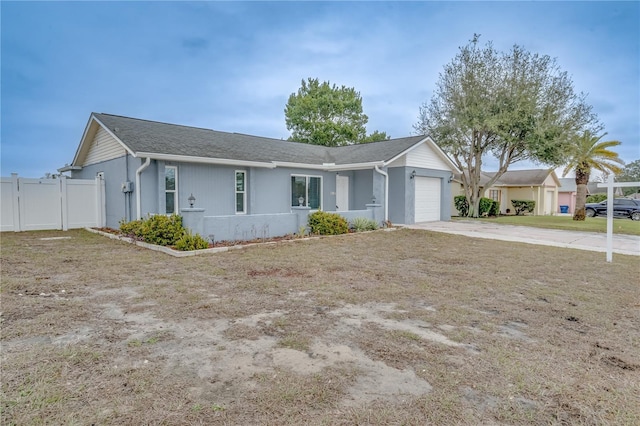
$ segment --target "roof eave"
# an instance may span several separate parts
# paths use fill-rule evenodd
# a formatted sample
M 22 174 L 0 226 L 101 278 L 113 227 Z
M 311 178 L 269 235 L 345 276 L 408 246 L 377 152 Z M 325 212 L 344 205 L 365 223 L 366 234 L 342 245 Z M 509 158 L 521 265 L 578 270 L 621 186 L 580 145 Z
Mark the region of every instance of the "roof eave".
M 261 162 L 253 161 L 218 158 L 202 157 L 182 155 L 166 154 L 147 152 L 137 152 L 132 155 L 138 158 L 150 158 L 156 160 L 197 163 L 206 164 L 213 164 L 234 166 L 247 167 L 270 168 L 274 168 L 277 166 L 272 162 Z
M 65 166 L 57 169 L 58 172 L 61 173 L 69 171 L 75 171 L 82 170 L 82 167 L 80 166 L 66 165 Z
M 302 168 L 314 170 L 331 171 L 359 170 L 370 169 L 374 168 L 376 166 L 383 166 L 385 162 L 381 161 L 360 163 L 338 164 L 332 163 L 315 164 L 275 161 L 272 163 L 276 167 L 298 168 Z

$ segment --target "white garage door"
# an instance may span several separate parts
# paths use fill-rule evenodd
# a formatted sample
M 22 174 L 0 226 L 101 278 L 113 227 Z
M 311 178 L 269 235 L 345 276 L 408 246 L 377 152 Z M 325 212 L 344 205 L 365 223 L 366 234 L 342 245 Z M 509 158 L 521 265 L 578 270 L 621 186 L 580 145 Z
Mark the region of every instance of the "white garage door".
M 415 222 L 436 221 L 440 221 L 441 187 L 441 180 L 438 178 L 432 178 L 415 176 Z

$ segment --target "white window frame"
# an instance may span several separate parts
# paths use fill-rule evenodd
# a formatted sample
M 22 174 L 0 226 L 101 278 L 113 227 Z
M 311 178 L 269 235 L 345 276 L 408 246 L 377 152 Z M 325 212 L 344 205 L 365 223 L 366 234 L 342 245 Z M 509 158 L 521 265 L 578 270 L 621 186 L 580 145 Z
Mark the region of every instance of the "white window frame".
M 306 190 L 304 207 L 308 207 L 309 195 L 309 186 L 310 178 L 320 178 L 320 204 L 317 210 L 323 210 L 323 184 L 324 184 L 323 180 L 323 176 L 319 175 L 292 174 L 290 176 L 290 189 L 289 194 L 291 197 L 293 190 L 291 183 L 291 178 L 296 177 L 305 178 L 306 180 L 305 186 Z M 298 205 L 294 206 L 293 205 L 290 207 L 295 207 Z
M 247 210 L 247 204 L 246 206 L 247 198 L 247 174 L 245 170 L 235 170 L 234 177 L 234 206 L 235 214 L 246 214 Z M 238 191 L 237 186 L 237 174 L 242 172 L 243 176 L 243 185 L 244 191 Z M 237 211 L 237 195 L 241 193 L 243 194 L 243 211 Z
M 178 166 L 171 166 L 165 165 L 164 174 L 165 189 L 164 190 L 165 198 L 164 196 L 165 213 L 166 215 L 174 214 L 178 214 L 179 210 L 178 195 Z M 167 169 L 174 169 L 174 178 L 175 176 L 174 182 L 175 190 L 168 190 L 166 187 L 166 179 Z M 174 193 L 174 212 L 169 214 L 166 210 L 166 193 Z

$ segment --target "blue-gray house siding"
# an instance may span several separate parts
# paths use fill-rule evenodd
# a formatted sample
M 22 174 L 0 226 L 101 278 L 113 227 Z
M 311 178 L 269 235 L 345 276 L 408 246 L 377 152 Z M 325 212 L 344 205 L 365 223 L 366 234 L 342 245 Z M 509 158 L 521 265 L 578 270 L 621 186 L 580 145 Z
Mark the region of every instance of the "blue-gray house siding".
M 165 167 L 171 166 L 177 169 L 177 211 L 206 236 L 211 232 L 218 239 L 244 239 L 258 236 L 275 236 L 298 231 L 299 226 L 305 224 L 309 208 L 292 206 L 291 177 L 295 175 L 322 177 L 321 210 L 336 211 L 336 175 L 348 177 L 348 205 L 339 213 L 348 218 L 369 217 L 381 222 L 386 219 L 397 224 L 411 224 L 415 222 L 415 181 L 411 175 L 440 179 L 440 220 L 448 220 L 451 214 L 450 179 L 457 169 L 435 143 L 425 136 L 415 136 L 361 145 L 329 148 L 240 134 L 222 132 L 105 114 L 92 113 L 72 164 L 58 170 L 72 172 L 72 178 L 93 178 L 102 171 L 105 181 L 107 226 L 117 228 L 122 220 L 127 221 L 151 214 L 165 214 Z M 245 212 L 236 214 L 235 171 L 245 172 Z M 194 209 L 190 208 L 188 199 L 191 194 L 196 198 Z M 126 181 L 132 184 L 130 190 L 122 191 Z

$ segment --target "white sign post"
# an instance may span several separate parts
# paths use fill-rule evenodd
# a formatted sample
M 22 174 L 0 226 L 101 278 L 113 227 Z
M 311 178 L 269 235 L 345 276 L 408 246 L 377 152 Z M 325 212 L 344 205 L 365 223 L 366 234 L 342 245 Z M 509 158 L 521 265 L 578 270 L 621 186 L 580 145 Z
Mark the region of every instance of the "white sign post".
M 613 174 L 609 174 L 607 183 L 600 183 L 596 186 L 599 188 L 607 187 L 607 245 L 606 262 L 612 262 L 613 240 L 613 204 L 614 196 L 613 191 L 614 187 L 633 187 L 640 186 L 640 182 L 619 182 L 615 183 Z

